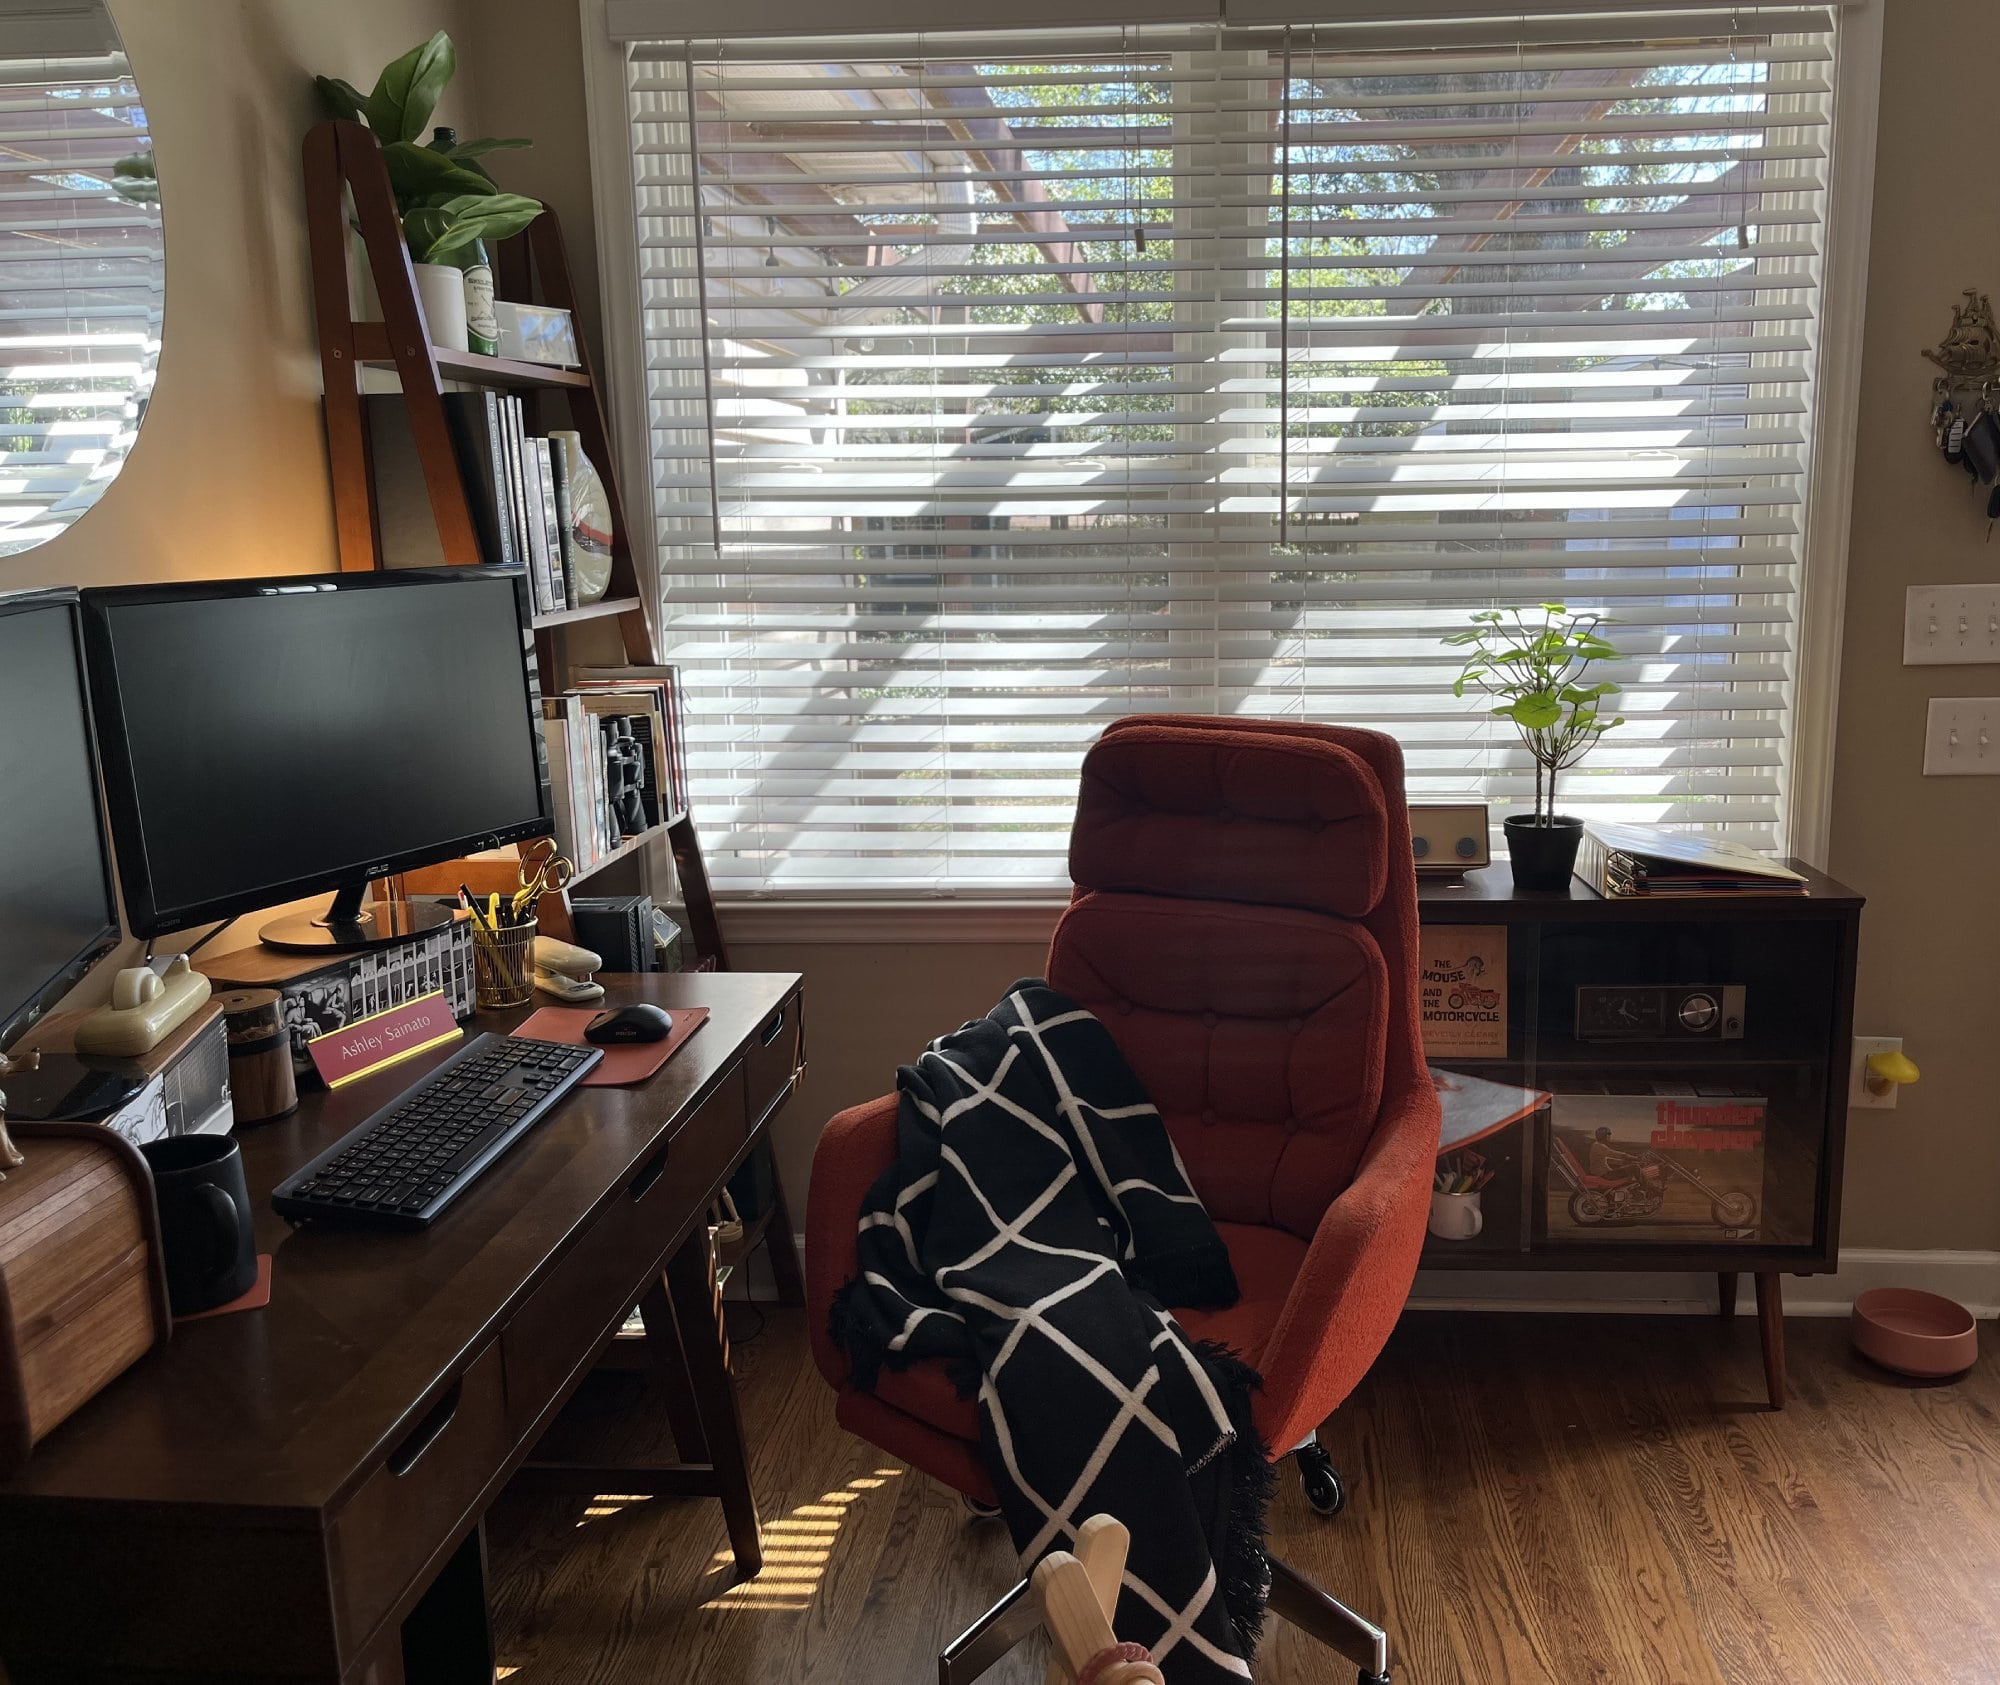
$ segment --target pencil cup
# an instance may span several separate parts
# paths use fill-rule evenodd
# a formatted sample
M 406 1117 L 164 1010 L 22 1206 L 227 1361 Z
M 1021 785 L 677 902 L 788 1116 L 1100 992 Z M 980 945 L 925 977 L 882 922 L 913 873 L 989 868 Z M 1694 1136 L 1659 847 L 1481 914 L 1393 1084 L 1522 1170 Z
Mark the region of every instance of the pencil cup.
M 533 994 L 533 952 L 537 923 L 531 919 L 522 925 L 500 925 L 490 934 L 474 921 L 476 1002 L 480 1008 L 510 1008 L 528 1004 Z
M 1443 1240 L 1466 1240 L 1479 1236 L 1484 1226 L 1480 1192 L 1448 1193 L 1439 1191 L 1431 1195 L 1428 1229 L 1430 1234 Z

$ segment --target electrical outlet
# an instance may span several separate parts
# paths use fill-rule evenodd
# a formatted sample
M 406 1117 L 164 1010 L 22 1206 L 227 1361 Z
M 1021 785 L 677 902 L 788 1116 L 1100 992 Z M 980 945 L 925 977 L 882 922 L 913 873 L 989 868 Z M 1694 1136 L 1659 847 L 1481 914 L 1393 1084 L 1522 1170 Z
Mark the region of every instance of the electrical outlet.
M 2000 775 L 2000 698 L 1932 698 L 1927 709 L 1923 773 L 1928 776 Z
M 1904 665 L 1955 664 L 2000 664 L 2000 586 L 1975 584 L 1958 586 L 1913 586 L 1906 593 Z
M 1877 1094 L 1867 1087 L 1865 1079 L 1865 1060 L 1876 1054 L 1902 1051 L 1903 1037 L 1854 1036 L 1850 1069 L 1849 1104 L 1853 1107 L 1892 1109 L 1896 1108 L 1899 1086 L 1891 1084 L 1885 1094 Z

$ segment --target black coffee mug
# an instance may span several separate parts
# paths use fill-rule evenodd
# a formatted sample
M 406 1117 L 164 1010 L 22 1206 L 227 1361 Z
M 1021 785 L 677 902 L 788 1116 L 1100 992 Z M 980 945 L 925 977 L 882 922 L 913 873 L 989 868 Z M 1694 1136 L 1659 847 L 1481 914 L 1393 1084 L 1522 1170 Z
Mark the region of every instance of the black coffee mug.
M 258 1275 L 252 1215 L 240 1150 L 232 1138 L 216 1135 L 184 1135 L 144 1143 L 139 1150 L 152 1168 L 171 1311 L 180 1318 L 218 1307 L 249 1292 Z

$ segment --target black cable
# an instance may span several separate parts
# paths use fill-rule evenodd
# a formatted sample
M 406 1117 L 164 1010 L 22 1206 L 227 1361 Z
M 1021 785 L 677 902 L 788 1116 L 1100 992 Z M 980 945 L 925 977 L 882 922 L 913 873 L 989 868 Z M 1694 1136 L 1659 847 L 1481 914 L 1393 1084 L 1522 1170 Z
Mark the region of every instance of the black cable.
M 233 923 L 234 919 L 225 919 L 220 922 L 198 941 L 183 951 L 183 957 L 191 957 L 211 942 Z M 150 960 L 150 946 L 147 954 Z

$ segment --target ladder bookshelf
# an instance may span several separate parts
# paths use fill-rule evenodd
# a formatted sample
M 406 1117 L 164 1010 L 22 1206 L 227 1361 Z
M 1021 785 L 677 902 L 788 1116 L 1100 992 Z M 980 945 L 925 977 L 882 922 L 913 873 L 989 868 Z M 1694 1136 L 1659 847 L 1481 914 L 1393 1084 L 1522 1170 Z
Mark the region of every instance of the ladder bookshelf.
M 433 347 L 376 137 L 357 121 L 327 120 L 309 130 L 302 155 L 339 565 L 349 572 L 383 567 L 363 395 L 366 369 L 392 369 L 401 384 L 412 438 L 444 558 L 451 565 L 481 565 L 481 553 L 443 402 L 446 381 L 507 389 L 521 396 L 531 432 L 542 433 L 544 401 L 561 400 L 611 503 L 615 526 L 610 584 L 602 601 L 532 618 L 536 659 L 546 695 L 560 695 L 572 664 L 568 640 L 586 629 L 615 629 L 627 665 L 657 662 L 646 596 L 636 570 L 601 393 L 586 346 L 579 340 L 580 368 L 570 369 Z M 718 969 L 728 964 L 693 818 L 685 811 L 613 850 L 574 880 L 570 888 L 640 887 L 663 842 L 677 871 L 693 950 Z M 575 311 L 575 287 L 556 213 L 546 208 L 523 234 L 501 244 L 494 266 L 501 297 Z M 514 886 L 511 862 L 474 859 L 405 875 L 405 893 L 451 893 L 463 881 L 477 893 Z M 351 234 L 358 236 L 381 311 L 380 319 L 359 318 L 349 264 Z M 542 920 L 552 935 L 570 935 L 567 891 L 553 907 L 545 897 Z

